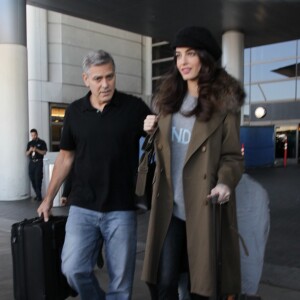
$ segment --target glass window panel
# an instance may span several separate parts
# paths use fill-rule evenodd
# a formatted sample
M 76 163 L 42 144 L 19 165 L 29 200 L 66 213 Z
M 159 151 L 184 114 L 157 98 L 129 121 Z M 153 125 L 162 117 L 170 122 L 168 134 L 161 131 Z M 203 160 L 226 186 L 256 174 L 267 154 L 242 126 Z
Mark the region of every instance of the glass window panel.
M 251 66 L 244 66 L 244 84 L 248 84 L 250 83 L 250 79 L 251 71 L 250 73 L 251 69 Z
M 248 65 L 250 64 L 250 60 L 251 56 L 250 57 L 251 52 L 251 48 L 246 48 L 248 49 L 244 49 L 244 65 Z
M 295 68 L 296 60 L 283 60 L 285 61 L 280 61 L 268 63 L 264 64 L 252 65 L 251 72 L 251 82 L 267 81 L 272 80 L 276 80 L 285 79 L 289 77 L 295 77 L 296 73 Z
M 66 109 L 65 107 L 53 107 L 55 106 L 51 107 L 51 122 L 63 122 L 64 117 Z
M 52 125 L 52 141 L 55 142 L 59 142 L 61 138 L 61 136 L 62 126 L 60 125 Z
M 296 99 L 299 100 L 300 98 L 300 77 L 297 78 L 296 89 Z M 299 147 L 300 149 L 300 146 Z
M 167 62 L 163 62 L 152 64 L 152 77 L 155 77 L 160 76 L 164 74 L 169 70 L 173 63 L 173 61 L 165 61 Z
M 155 60 L 165 58 L 173 57 L 174 53 L 171 47 L 170 48 L 170 44 L 165 44 L 167 45 L 156 46 L 152 47 L 152 60 Z
M 66 109 L 68 105 L 60 104 L 55 104 L 51 103 L 49 108 L 50 114 L 50 119 L 49 117 L 50 123 L 50 151 L 54 152 L 59 151 L 59 146 L 61 137 L 61 133 L 63 125 L 64 116 L 65 116 Z
M 249 116 L 250 112 L 250 105 L 246 104 L 243 106 L 243 110 L 244 116 Z
M 259 85 L 257 84 L 252 84 L 250 87 L 250 103 L 260 102 L 264 102 L 265 100 L 265 98 Z
M 154 79 L 153 81 L 152 79 L 152 93 L 155 93 L 159 80 L 158 79 Z
M 52 124 L 51 127 L 51 147 L 50 151 L 54 152 L 59 151 L 59 147 L 61 136 L 63 126 L 60 124 Z
M 296 42 L 298 41 L 288 41 L 288 42 L 272 44 L 251 48 L 251 63 L 260 62 L 270 61 L 283 58 L 294 57 L 296 54 Z
M 270 83 L 264 83 L 260 84 L 260 86 L 265 96 L 267 101 L 271 101 L 290 100 L 295 100 L 295 90 L 296 84 L 295 80 L 288 80 L 290 81 L 285 81 Z
M 248 103 L 250 103 L 250 85 L 248 84 L 249 85 L 245 85 L 244 88 L 246 95 L 245 100 L 245 104 Z

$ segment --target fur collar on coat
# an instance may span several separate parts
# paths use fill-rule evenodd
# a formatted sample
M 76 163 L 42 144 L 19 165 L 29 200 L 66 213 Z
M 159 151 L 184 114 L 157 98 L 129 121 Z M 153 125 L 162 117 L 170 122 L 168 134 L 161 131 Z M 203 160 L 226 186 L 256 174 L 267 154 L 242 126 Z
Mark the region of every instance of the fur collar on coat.
M 229 113 L 227 112 L 237 113 L 240 111 L 241 107 L 244 103 L 244 100 L 246 95 L 241 83 L 226 72 L 224 69 L 220 68 L 217 72 L 216 77 L 212 84 L 211 91 L 213 97 L 217 107 L 217 109 L 223 113 Z

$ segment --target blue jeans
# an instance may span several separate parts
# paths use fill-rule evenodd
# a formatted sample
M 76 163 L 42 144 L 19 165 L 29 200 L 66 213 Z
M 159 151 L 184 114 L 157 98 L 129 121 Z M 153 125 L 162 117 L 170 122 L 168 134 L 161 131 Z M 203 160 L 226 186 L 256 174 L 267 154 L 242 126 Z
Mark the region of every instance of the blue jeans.
M 135 265 L 137 237 L 137 221 L 136 212 L 132 211 L 116 211 L 105 213 L 98 212 L 74 206 L 71 206 L 66 227 L 66 234 L 65 241 L 62 253 L 62 270 L 66 277 L 71 287 L 78 292 L 81 300 L 124 300 L 131 299 Z M 110 281 L 107 293 L 102 290 L 94 273 L 94 269 L 99 251 L 99 246 L 102 239 L 104 240 L 105 254 L 106 263 Z

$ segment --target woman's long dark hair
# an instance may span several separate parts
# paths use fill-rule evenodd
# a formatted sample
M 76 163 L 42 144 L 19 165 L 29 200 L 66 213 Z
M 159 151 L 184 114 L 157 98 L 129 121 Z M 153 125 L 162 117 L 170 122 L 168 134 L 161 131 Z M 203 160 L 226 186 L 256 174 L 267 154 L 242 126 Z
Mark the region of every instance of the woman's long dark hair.
M 219 70 L 217 63 L 211 55 L 207 51 L 196 49 L 195 50 L 200 59 L 201 67 L 198 77 L 198 97 L 197 104 L 193 110 L 184 115 L 190 116 L 194 115 L 203 121 L 207 121 L 210 119 L 216 105 L 217 99 L 214 99 L 211 89 L 211 84 L 215 79 Z M 176 66 L 176 57 L 174 57 L 174 62 L 170 70 L 162 78 L 159 83 L 153 98 L 153 109 L 163 115 L 175 113 L 179 111 L 187 91 L 187 82 L 183 80 Z

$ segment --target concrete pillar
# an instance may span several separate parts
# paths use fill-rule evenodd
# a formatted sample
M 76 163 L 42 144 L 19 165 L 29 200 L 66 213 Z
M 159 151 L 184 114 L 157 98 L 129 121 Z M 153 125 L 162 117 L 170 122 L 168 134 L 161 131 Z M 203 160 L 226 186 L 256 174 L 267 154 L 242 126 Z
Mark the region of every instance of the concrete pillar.
M 223 34 L 222 39 L 222 53 L 223 51 L 222 60 L 222 65 L 227 71 L 230 74 L 237 79 L 243 84 L 244 80 L 244 34 L 240 32 L 231 30 L 233 31 L 228 31 Z M 241 124 L 243 124 L 244 117 L 243 109 L 242 107 L 241 118 Z
M 28 162 L 25 152 L 29 136 L 28 131 L 28 87 L 27 64 L 26 31 L 26 1 L 20 0 L 0 0 L 0 62 L 1 66 L 0 71 L 0 118 L 1 122 L 0 131 L 0 139 L 1 143 L 0 152 L 0 200 L 19 200 L 28 198 L 30 189 L 27 166 Z
M 45 120 L 47 115 L 47 118 L 49 113 L 48 109 L 49 105 L 46 99 L 47 95 L 47 84 L 49 80 L 48 57 L 48 23 L 47 10 L 28 5 L 27 8 L 27 38 L 28 60 L 28 98 L 29 120 L 29 129 L 36 128 L 38 131 L 40 138 L 46 141 L 48 148 L 49 134 L 49 120 Z

